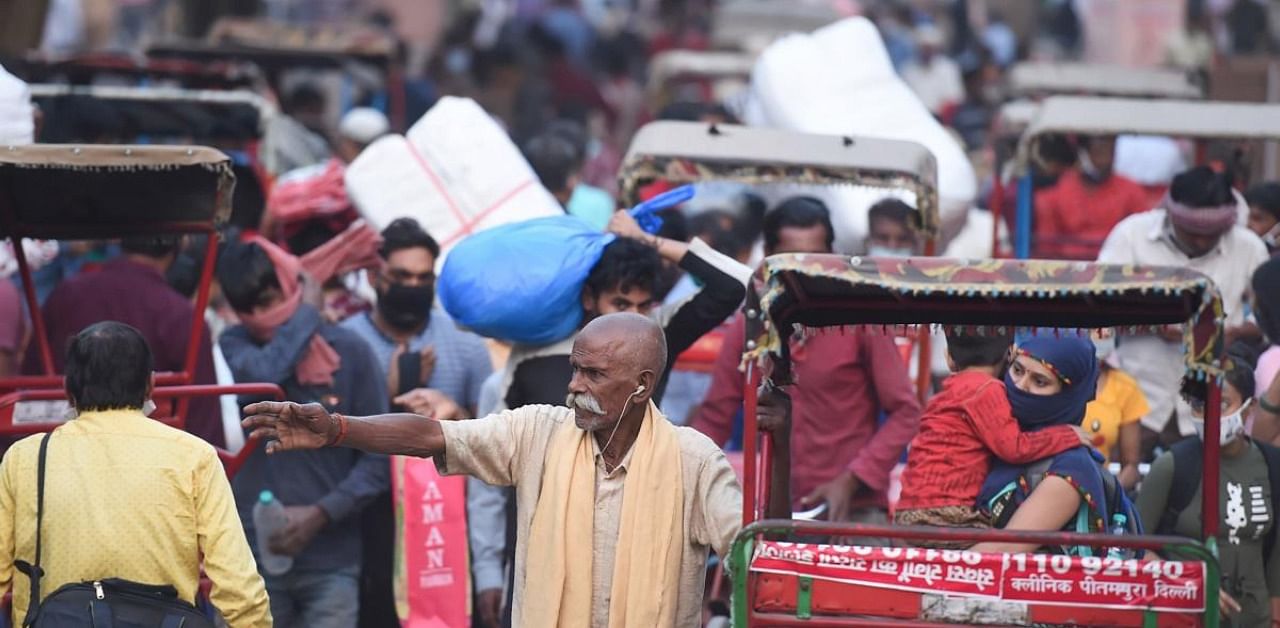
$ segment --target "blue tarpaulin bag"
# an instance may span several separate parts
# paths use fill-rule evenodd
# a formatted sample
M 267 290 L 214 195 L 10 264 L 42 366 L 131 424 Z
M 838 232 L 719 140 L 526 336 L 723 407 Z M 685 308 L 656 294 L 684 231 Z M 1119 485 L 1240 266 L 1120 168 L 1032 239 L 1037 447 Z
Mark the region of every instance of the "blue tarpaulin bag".
M 578 329 L 582 319 L 581 291 L 587 277 L 600 258 L 604 248 L 617 236 L 601 232 L 581 218 L 566 215 L 529 220 L 492 228 L 467 237 L 450 250 L 439 278 L 438 291 L 442 305 L 456 323 L 486 337 L 529 344 L 546 344 L 568 337 Z
M 449 252 L 437 284 L 437 291 L 442 305 L 456 323 L 482 336 L 507 341 L 538 345 L 559 341 L 572 335 L 582 322 L 581 292 L 586 279 L 601 257 L 604 249 L 617 236 L 600 232 L 582 218 L 566 215 L 534 219 L 495 227 L 467 237 Z M 686 185 L 660 195 L 628 210 L 645 232 L 656 233 L 663 223 L 657 211 L 685 202 L 694 196 L 694 186 Z

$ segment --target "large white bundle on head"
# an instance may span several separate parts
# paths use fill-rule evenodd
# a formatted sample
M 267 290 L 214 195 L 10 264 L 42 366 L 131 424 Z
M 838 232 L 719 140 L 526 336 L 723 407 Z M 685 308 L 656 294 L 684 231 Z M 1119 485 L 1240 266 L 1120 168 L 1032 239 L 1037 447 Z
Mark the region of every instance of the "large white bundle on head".
M 473 100 L 445 96 L 408 130 L 407 136 L 387 135 L 369 145 L 346 170 L 345 181 L 349 197 L 366 220 L 380 230 L 399 217 L 413 217 L 441 244 L 442 254 L 467 235 L 503 224 L 565 213 L 557 202 L 541 185 L 530 166 L 502 128 Z
M 753 69 L 751 91 L 742 115 L 748 124 L 811 133 L 861 136 L 912 141 L 928 147 L 937 161 L 941 216 L 944 234 L 956 234 L 965 222 L 966 215 L 978 192 L 974 170 L 959 142 L 942 127 L 894 72 L 881 38 L 870 20 L 854 16 L 805 35 L 796 33 L 779 40 L 764 51 Z M 849 253 L 860 248 L 866 233 L 866 211 L 874 202 L 891 195 L 913 202 L 911 195 L 892 194 L 880 189 L 861 187 L 805 188 L 802 192 L 797 188 L 778 190 L 785 194 L 799 192 L 813 195 L 826 202 L 833 212 L 838 250 Z M 772 192 L 769 201 L 778 197 Z
M 31 102 L 31 95 L 27 84 L 0 66 L 0 145 L 22 145 L 34 143 L 34 112 Z

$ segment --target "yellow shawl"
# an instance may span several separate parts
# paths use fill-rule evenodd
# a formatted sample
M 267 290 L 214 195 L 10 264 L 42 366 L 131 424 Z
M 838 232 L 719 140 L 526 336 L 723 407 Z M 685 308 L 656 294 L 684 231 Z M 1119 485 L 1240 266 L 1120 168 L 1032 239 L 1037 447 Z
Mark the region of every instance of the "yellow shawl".
M 647 628 L 673 626 L 675 622 L 684 537 L 681 455 L 675 429 L 650 401 L 627 470 L 611 590 L 609 628 Z M 565 422 L 552 437 L 543 473 L 541 491 L 533 516 L 526 563 L 529 567 L 519 625 L 523 628 L 573 628 L 590 626 L 592 595 L 592 545 L 594 517 L 596 467 L 590 433 L 580 430 L 572 420 Z

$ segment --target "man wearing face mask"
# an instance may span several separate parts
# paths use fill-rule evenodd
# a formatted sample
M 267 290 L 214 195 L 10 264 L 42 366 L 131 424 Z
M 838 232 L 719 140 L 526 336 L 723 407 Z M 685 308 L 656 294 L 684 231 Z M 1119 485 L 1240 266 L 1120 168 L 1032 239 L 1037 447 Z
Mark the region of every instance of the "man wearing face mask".
M 1229 626 L 1272 626 L 1274 609 L 1280 606 L 1280 546 L 1277 542 L 1276 497 L 1280 488 L 1280 449 L 1249 438 L 1244 427 L 1254 405 L 1255 386 L 1248 363 L 1237 357 L 1228 355 L 1221 399 L 1219 504 L 1220 517 L 1218 542 L 1223 594 L 1219 607 Z M 1195 437 L 1180 442 L 1153 462 L 1136 502 L 1143 522 L 1152 533 L 1200 538 L 1203 465 L 1202 448 L 1207 390 L 1204 382 L 1188 377 L 1182 382 L 1182 395 L 1192 409 Z
M 1246 333 L 1244 303 L 1252 274 L 1267 258 L 1265 246 L 1255 234 L 1237 224 L 1238 212 L 1230 174 L 1219 174 L 1206 167 L 1197 167 L 1176 176 L 1161 207 L 1124 219 L 1109 235 L 1097 260 L 1104 263 L 1153 265 L 1189 268 L 1207 275 L 1217 286 L 1222 297 L 1228 337 L 1233 338 Z M 1182 376 L 1183 354 L 1182 329 L 1172 326 L 1159 336 L 1125 337 L 1117 349 L 1120 366 L 1137 379 L 1151 406 L 1151 411 L 1142 419 L 1144 458 L 1148 458 L 1158 444 L 1168 445 L 1193 433 L 1188 407 L 1177 403 L 1179 382 Z
M 440 250 L 436 241 L 412 218 L 399 218 L 383 229 L 379 255 L 384 262 L 381 271 L 371 280 L 378 295 L 374 310 L 347 319 L 341 326 L 364 339 L 383 368 L 383 376 L 392 405 L 413 412 L 424 413 L 423 396 L 427 387 L 440 391 L 472 411 L 477 407 L 481 386 L 492 371 L 490 356 L 481 337 L 460 330 L 442 309 L 434 307 L 435 266 Z M 382 494 L 364 510 L 364 568 L 362 572 L 361 625 L 378 626 L 396 623 L 392 590 L 394 523 L 390 494 Z M 468 500 L 479 496 L 469 488 Z
M 895 258 L 908 257 L 919 254 L 919 241 L 915 225 L 918 219 L 916 211 L 904 202 L 895 198 L 887 198 L 876 203 L 868 210 L 868 234 L 867 255 L 875 257 L 886 257 Z
M 1126 217 L 1150 209 L 1142 186 L 1113 172 L 1115 157 L 1115 138 L 1111 136 L 1079 137 L 1078 165 L 1062 174 L 1055 185 L 1035 193 L 1034 235 L 1034 255 L 1039 258 L 1091 260 L 1096 257 L 1100 244 L 1113 227 Z

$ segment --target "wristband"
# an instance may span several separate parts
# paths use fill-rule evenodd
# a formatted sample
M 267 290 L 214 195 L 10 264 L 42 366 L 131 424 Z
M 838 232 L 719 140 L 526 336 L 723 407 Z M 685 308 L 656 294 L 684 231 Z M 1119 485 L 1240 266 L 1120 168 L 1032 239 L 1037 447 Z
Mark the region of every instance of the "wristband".
M 332 413 L 330 417 L 338 422 L 338 429 L 337 433 L 333 438 L 326 446 L 329 447 L 335 447 L 339 445 L 345 440 L 348 429 L 348 419 L 344 416 L 338 413 Z
M 1259 407 L 1264 411 L 1273 414 L 1280 415 L 1280 405 L 1271 403 L 1267 399 L 1265 394 L 1259 395 L 1257 399 Z

